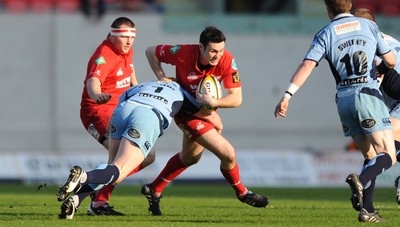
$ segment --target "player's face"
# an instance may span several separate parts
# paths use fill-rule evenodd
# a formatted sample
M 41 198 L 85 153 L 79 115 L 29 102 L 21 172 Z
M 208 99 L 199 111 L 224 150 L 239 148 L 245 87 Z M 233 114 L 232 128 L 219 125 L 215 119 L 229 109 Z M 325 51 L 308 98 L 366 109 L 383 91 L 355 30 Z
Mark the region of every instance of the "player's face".
M 111 36 L 111 41 L 114 45 L 121 53 L 126 54 L 127 54 L 132 47 L 133 43 L 134 43 L 135 37 L 133 36 Z M 123 29 L 124 28 L 131 28 L 125 25 L 123 25 L 119 28 Z
M 209 42 L 206 48 L 201 44 L 200 45 L 200 54 L 201 56 L 200 63 L 204 65 L 210 65 L 214 66 L 218 64 L 220 62 L 219 61 L 223 55 L 225 46 L 225 42 L 215 43 Z

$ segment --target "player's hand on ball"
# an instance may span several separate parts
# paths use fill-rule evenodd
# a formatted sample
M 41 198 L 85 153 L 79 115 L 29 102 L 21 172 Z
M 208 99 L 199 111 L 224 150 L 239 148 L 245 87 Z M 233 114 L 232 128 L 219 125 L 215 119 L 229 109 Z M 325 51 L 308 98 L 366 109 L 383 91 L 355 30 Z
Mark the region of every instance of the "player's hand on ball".
M 201 94 L 201 93 L 197 91 L 196 94 L 196 98 L 197 102 L 207 110 L 212 111 L 215 103 L 215 98 L 214 100 L 210 92 L 206 89 L 205 90 L 204 94 Z

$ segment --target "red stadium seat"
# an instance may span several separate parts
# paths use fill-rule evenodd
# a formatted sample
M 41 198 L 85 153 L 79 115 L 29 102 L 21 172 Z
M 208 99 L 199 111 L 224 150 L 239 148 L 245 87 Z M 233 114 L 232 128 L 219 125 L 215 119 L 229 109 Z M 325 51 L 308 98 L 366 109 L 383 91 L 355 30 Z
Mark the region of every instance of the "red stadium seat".
M 79 11 L 80 7 L 80 0 L 54 0 L 55 8 L 58 11 L 56 12 L 67 13 L 75 13 Z
M 24 13 L 28 11 L 29 9 L 29 0 L 3 0 L 3 4 L 5 8 L 6 12 L 15 13 Z
M 389 16 L 400 16 L 400 1 L 398 0 L 379 0 L 379 11 L 382 15 Z
M 40 13 L 49 12 L 53 9 L 53 0 L 30 0 L 30 7 L 32 11 Z
M 352 9 L 361 8 L 365 8 L 369 9 L 373 14 L 378 13 L 379 9 L 379 7 L 378 9 L 379 3 L 375 0 L 353 0 L 352 2 L 353 6 Z

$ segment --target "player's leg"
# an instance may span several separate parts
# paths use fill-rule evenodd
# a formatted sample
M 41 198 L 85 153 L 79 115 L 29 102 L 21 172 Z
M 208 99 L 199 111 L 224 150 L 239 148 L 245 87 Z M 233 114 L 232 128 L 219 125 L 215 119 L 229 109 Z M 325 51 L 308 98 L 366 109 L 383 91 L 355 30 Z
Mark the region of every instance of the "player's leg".
M 395 108 L 393 108 L 390 113 L 393 131 L 393 135 L 395 143 L 396 155 L 397 162 L 400 162 L 400 107 L 399 103 Z M 400 185 L 399 180 L 400 182 L 400 176 L 399 176 L 395 179 L 394 184 L 396 191 L 396 201 L 399 205 L 400 203 Z
M 239 167 L 236 161 L 236 154 L 234 149 L 232 145 L 220 134 L 213 128 L 196 139 L 197 142 L 217 156 L 221 160 L 220 166 L 220 170 L 224 177 L 227 181 L 233 188 L 239 200 L 255 207 L 264 207 L 268 205 L 269 201 L 266 197 L 253 193 L 246 188 L 242 182 L 240 178 L 240 174 Z
M 189 167 L 189 166 L 198 162 L 204 149 L 204 148 L 184 134 L 183 137 L 183 142 L 182 151 L 176 154 L 170 158 L 164 168 L 152 183 L 143 185 L 141 191 L 141 192 L 147 199 L 149 203 L 149 211 L 154 215 L 162 215 L 162 213 L 159 206 L 160 200 L 162 197 L 162 192 L 167 185 Z

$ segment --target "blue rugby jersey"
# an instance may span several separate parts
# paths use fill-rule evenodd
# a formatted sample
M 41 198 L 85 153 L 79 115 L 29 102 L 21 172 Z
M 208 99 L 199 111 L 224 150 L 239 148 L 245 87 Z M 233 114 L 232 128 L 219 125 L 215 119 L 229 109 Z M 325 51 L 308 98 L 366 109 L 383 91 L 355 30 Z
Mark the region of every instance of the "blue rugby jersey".
M 351 14 L 339 14 L 327 25 L 316 34 L 304 59 L 312 60 L 318 63 L 325 57 L 329 64 L 337 85 L 337 89 L 353 86 L 367 86 L 378 87 L 376 79 L 374 59 L 376 55 L 380 56 L 390 51 L 389 45 L 385 42 L 379 29 L 375 23 L 369 20 L 363 18 L 355 17 Z
M 152 107 L 159 111 L 163 115 L 164 121 L 163 128 L 166 129 L 172 121 L 173 118 L 183 105 L 188 103 L 192 106 L 186 108 L 195 108 L 197 111 L 200 107 L 194 97 L 186 92 L 177 82 L 171 82 L 151 81 L 142 83 L 128 89 L 125 93 L 121 95 L 119 99 L 120 103 L 126 101 L 126 100 L 136 102 L 148 106 Z

